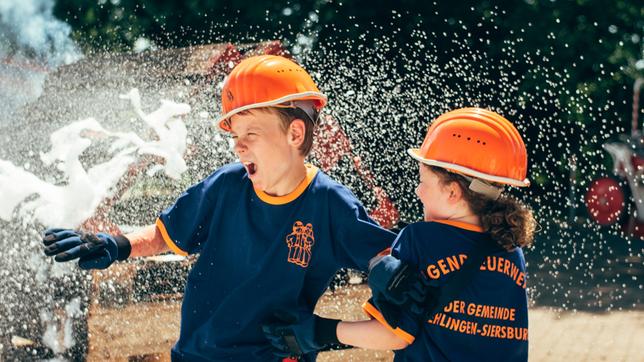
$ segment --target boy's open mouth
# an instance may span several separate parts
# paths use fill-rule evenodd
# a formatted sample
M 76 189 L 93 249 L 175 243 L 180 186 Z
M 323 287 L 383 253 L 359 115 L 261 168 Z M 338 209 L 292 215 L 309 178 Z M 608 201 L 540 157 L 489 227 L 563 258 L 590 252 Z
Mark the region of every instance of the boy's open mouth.
M 247 171 L 250 176 L 254 175 L 256 173 L 257 169 L 256 165 L 254 163 L 250 162 L 244 162 L 243 164 Z

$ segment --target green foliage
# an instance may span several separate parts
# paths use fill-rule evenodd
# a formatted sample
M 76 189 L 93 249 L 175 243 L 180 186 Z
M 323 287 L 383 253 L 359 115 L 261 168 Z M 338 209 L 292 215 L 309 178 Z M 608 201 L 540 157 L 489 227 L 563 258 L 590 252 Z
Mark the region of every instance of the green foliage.
M 644 8 L 636 1 L 594 1 L 588 0 L 566 1 L 534 0 L 521 1 L 509 0 L 489 2 L 484 1 L 472 6 L 465 2 L 441 1 L 434 3 L 423 0 L 359 0 L 335 1 L 331 0 L 258 2 L 246 0 L 227 1 L 209 0 L 100 0 L 93 2 L 82 0 L 58 0 L 54 13 L 73 27 L 76 40 L 86 46 L 114 50 L 129 50 L 140 36 L 150 38 L 160 46 L 185 46 L 229 38 L 244 39 L 250 36 L 268 39 L 295 34 L 305 26 L 309 14 L 316 13 L 319 19 L 316 26 L 320 28 L 319 40 L 340 36 L 349 39 L 358 39 L 370 28 L 368 36 L 375 37 L 384 34 L 399 38 L 399 43 L 404 44 L 414 29 L 437 31 L 450 30 L 450 26 L 458 22 L 473 30 L 481 18 L 493 20 L 478 30 L 491 34 L 492 38 L 509 34 L 508 30 L 525 33 L 526 42 L 521 46 L 542 50 L 546 56 L 556 49 L 557 58 L 549 61 L 572 66 L 571 80 L 576 83 L 587 80 L 598 81 L 591 78 L 609 64 L 618 65 L 613 81 L 643 76 L 642 69 L 636 70 L 635 63 L 642 58 L 642 39 L 644 27 Z M 503 38 L 498 38 L 497 46 L 492 48 L 492 52 L 501 52 Z M 372 28 L 372 24 L 377 24 L 380 30 Z
M 107 50 L 130 50 L 138 38 L 143 37 L 149 38 L 162 47 L 176 47 L 213 42 L 213 38 L 222 39 L 223 35 L 241 39 L 248 34 L 259 33 L 261 29 L 265 33 L 278 35 L 289 26 L 299 26 L 299 19 L 282 16 L 280 21 L 273 22 L 274 16 L 282 11 L 287 3 L 266 5 L 262 3 L 245 0 L 230 1 L 200 0 L 175 1 L 167 0 L 100 0 L 90 3 L 85 0 L 62 0 L 56 2 L 55 15 L 73 26 L 75 39 L 87 48 L 97 48 Z
M 407 44 L 414 29 L 438 32 L 454 30 L 452 25 L 457 23 L 484 33 L 495 41 L 486 51 L 492 56 L 503 52 L 503 39 L 509 34 L 522 33 L 526 41 L 516 45 L 518 53 L 538 49 L 555 68 L 568 69 L 571 84 L 585 85 L 583 90 L 604 98 L 608 90 L 613 99 L 622 99 L 631 89 L 626 89 L 636 77 L 644 76 L 643 55 L 644 9 L 638 1 L 609 1 L 588 0 L 566 1 L 534 0 L 519 1 L 513 0 L 483 1 L 471 6 L 467 2 L 412 0 L 358 0 L 336 1 L 332 0 L 259 2 L 247 0 L 189 0 L 183 1 L 161 0 L 101 0 L 90 2 L 83 0 L 60 0 L 56 2 L 55 15 L 73 26 L 75 39 L 86 48 L 110 50 L 130 50 L 138 38 L 145 37 L 162 47 L 176 47 L 221 41 L 291 39 L 306 26 L 316 28 L 319 42 L 334 39 L 368 40 L 384 35 L 392 36 L 398 44 Z M 310 14 L 316 14 L 318 19 L 313 25 L 307 20 Z M 491 20 L 481 25 L 481 19 Z M 640 60 L 640 70 L 635 66 Z M 561 100 L 565 104 L 571 100 Z
M 150 39 L 158 47 L 180 47 L 197 44 L 224 42 L 249 42 L 278 39 L 290 46 L 296 44 L 297 34 L 315 34 L 314 52 L 319 44 L 331 45 L 340 53 L 350 43 L 375 48 L 379 39 L 386 37 L 396 46 L 382 49 L 388 55 L 398 57 L 396 47 L 416 47 L 414 40 L 416 32 L 462 35 L 470 31 L 492 40 L 486 43 L 472 42 L 468 46 L 474 51 L 479 50 L 491 59 L 503 58 L 505 52 L 539 55 L 538 61 L 558 71 L 558 81 L 528 69 L 512 69 L 526 77 L 520 86 L 524 94 L 547 96 L 556 93 L 558 107 L 546 109 L 531 108 L 530 99 L 520 96 L 515 102 L 532 117 L 541 118 L 560 114 L 561 122 L 557 133 L 544 138 L 538 129 L 526 129 L 526 136 L 546 153 L 537 148 L 531 155 L 536 184 L 553 184 L 549 178 L 568 179 L 568 158 L 584 151 L 584 161 L 600 164 L 604 158 L 600 146 L 607 137 L 630 130 L 632 86 L 635 79 L 644 76 L 644 8 L 639 1 L 556 0 L 503 0 L 478 2 L 410 0 L 344 0 L 278 1 L 222 0 L 100 0 L 90 3 L 85 0 L 58 0 L 55 9 L 56 16 L 68 22 L 74 30 L 74 38 L 88 50 L 131 51 L 140 38 Z M 445 41 L 432 43 L 439 53 L 449 50 L 450 44 Z M 584 134 L 597 136 L 591 149 L 581 139 Z M 346 59 L 348 65 L 360 57 L 349 52 Z M 509 41 L 518 37 L 523 41 L 508 45 Z M 549 154 L 555 156 L 555 160 L 546 160 Z

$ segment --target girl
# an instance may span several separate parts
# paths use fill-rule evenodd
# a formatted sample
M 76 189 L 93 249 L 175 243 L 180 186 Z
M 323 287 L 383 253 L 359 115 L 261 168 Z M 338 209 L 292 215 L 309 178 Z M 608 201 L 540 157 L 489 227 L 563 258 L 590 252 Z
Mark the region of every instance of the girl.
M 431 125 L 420 149 L 409 149 L 408 153 L 419 162 L 420 180 L 415 192 L 423 205 L 424 221 L 409 225 L 402 230 L 393 244 L 391 255 L 376 263 L 370 275 L 370 285 L 375 292 L 391 292 L 391 279 L 399 280 L 403 269 L 421 271 L 430 284 L 440 287 L 460 270 L 468 256 L 481 245 L 492 243 L 498 247 L 486 255 L 478 270 L 474 270 L 470 279 L 443 308 L 422 319 L 403 305 L 395 318 L 385 318 L 379 308 L 393 304 L 368 301 L 363 307 L 373 319 L 367 321 L 349 322 L 326 319 L 318 316 L 299 320 L 297 324 L 264 326 L 264 331 L 280 355 L 291 355 L 320 349 L 329 344 L 340 343 L 363 348 L 396 350 L 395 361 L 450 361 L 493 360 L 526 361 L 528 352 L 528 325 L 525 262 L 522 249 L 532 243 L 535 221 L 529 209 L 511 196 L 502 193 L 504 185 L 527 187 L 527 155 L 524 143 L 516 128 L 506 119 L 494 112 L 478 108 L 463 108 L 441 115 Z M 407 307 L 413 299 L 403 297 L 397 304 L 407 301 Z M 377 269 L 379 276 L 377 281 L 372 279 Z M 399 262 L 392 269 L 392 260 Z M 383 273 L 390 278 L 382 278 Z

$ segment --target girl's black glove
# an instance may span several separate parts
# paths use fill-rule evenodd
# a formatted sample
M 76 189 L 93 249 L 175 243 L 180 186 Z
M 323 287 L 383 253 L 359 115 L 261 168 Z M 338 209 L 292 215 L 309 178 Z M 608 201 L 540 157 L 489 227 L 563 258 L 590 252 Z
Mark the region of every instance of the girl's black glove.
M 369 269 L 368 284 L 372 292 L 372 302 L 392 328 L 399 326 L 403 311 L 409 313 L 416 319 L 423 322 L 428 318 L 427 313 L 433 309 L 432 301 L 436 298 L 437 288 L 430 285 L 430 279 L 421 272 L 417 271 L 413 266 L 390 255 L 386 255 L 372 262 Z

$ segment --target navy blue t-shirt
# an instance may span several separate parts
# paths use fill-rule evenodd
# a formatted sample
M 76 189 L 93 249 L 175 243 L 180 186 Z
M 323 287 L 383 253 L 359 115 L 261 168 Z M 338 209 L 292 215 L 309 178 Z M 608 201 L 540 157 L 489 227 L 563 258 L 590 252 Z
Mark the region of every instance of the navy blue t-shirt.
M 440 312 L 435 313 L 426 323 L 419 323 L 410 316 L 404 315 L 394 333 L 411 344 L 406 348 L 395 352 L 395 361 L 528 361 L 528 321 L 525 262 L 522 250 L 517 248 L 510 252 L 502 250 L 487 257 L 473 278 L 459 294 Z M 419 271 L 423 269 L 436 285 L 440 286 L 454 273 L 458 271 L 476 244 L 490 238 L 489 234 L 481 232 L 481 227 L 458 222 L 442 221 L 438 222 L 421 222 L 409 225 L 402 230 L 393 245 L 392 255 L 415 266 Z M 371 303 L 367 302 L 363 307 L 367 313 L 389 327 L 380 313 Z
M 188 276 L 183 303 L 180 336 L 172 351 L 173 360 L 200 361 L 269 361 L 277 359 L 271 354 L 270 345 L 261 330 L 261 325 L 272 320 L 275 312 L 282 311 L 296 315 L 311 315 L 317 301 L 338 269 L 344 267 L 367 270 L 369 259 L 390 246 L 396 235 L 376 225 L 352 193 L 313 166 L 307 165 L 307 177 L 290 195 L 274 197 L 254 189 L 243 166 L 236 163 L 224 166 L 180 196 L 174 205 L 162 212 L 156 223 L 172 251 L 181 254 L 200 254 Z

